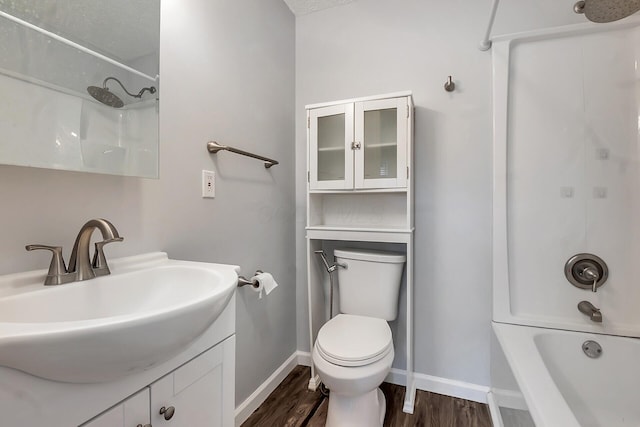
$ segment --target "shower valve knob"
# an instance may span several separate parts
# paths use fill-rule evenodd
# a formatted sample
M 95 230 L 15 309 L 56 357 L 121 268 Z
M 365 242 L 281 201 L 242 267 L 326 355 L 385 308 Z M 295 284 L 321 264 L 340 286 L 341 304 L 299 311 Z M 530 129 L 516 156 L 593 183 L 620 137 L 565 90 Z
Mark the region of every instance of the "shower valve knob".
M 606 263 L 602 259 L 595 255 L 586 253 L 582 253 L 573 256 L 565 263 L 565 275 L 568 281 L 573 285 L 581 289 L 590 290 L 594 292 L 607 281 L 608 275 L 608 268 Z

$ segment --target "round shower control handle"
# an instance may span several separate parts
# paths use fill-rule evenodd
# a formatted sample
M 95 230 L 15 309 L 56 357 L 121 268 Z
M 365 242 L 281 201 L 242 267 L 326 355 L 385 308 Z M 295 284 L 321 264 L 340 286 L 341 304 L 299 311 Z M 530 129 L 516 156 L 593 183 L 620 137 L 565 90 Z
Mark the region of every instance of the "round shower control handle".
M 608 268 L 604 260 L 593 254 L 585 253 L 581 253 L 573 256 L 565 263 L 565 275 L 568 281 L 573 285 L 581 289 L 590 290 L 594 292 L 608 280 Z
M 160 414 L 163 415 L 165 420 L 170 420 L 174 415 L 175 411 L 175 407 L 172 406 L 166 407 L 163 406 L 159 411 Z

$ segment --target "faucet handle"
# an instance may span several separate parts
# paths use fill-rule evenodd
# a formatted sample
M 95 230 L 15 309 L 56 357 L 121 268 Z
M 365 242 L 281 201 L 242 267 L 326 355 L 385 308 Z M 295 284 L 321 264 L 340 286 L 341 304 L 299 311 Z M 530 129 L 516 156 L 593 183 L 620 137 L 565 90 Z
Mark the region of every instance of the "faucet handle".
M 57 285 L 69 282 L 72 276 L 67 276 L 68 272 L 64 262 L 61 246 L 53 246 L 38 244 L 24 246 L 27 251 L 40 250 L 48 250 L 52 252 L 52 258 L 44 285 Z
M 106 275 L 110 274 L 110 272 L 103 249 L 104 245 L 114 242 L 119 242 L 123 241 L 123 237 L 118 237 L 109 239 L 94 243 L 95 250 L 92 262 L 92 267 L 97 277 L 98 276 Z

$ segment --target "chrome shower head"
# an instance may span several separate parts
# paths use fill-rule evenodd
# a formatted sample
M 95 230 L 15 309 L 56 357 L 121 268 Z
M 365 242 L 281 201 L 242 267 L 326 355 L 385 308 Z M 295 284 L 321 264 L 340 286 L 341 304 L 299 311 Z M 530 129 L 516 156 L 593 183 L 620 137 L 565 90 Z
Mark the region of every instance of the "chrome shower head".
M 113 77 L 107 77 L 103 83 L 103 87 L 91 86 L 87 88 L 88 93 L 96 100 L 108 106 L 115 108 L 121 108 L 124 106 L 124 102 L 107 88 L 107 81 L 111 80 L 115 80 L 129 96 L 136 98 L 141 98 L 144 92 L 148 91 L 152 94 L 156 92 L 156 88 L 152 86 L 147 88 L 143 88 L 138 94 L 129 93 L 122 83 L 117 79 Z
M 606 23 L 616 21 L 627 17 L 639 11 L 640 9 L 640 0 L 580 0 L 574 6 L 575 13 L 584 13 L 587 19 L 596 23 Z

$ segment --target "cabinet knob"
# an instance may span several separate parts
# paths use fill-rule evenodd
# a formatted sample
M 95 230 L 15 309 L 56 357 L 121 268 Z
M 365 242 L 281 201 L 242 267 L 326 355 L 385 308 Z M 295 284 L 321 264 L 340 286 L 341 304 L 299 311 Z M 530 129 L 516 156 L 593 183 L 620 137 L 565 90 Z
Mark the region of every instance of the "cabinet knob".
M 361 142 L 357 141 L 353 141 L 355 142 L 352 142 L 352 147 L 351 145 L 352 150 L 361 149 Z
M 163 406 L 159 411 L 160 414 L 163 415 L 165 420 L 169 420 L 173 417 L 175 412 L 175 408 L 173 406 L 165 407 Z
M 152 425 L 150 424 L 141 425 L 143 424 L 139 424 L 135 427 L 152 427 Z

